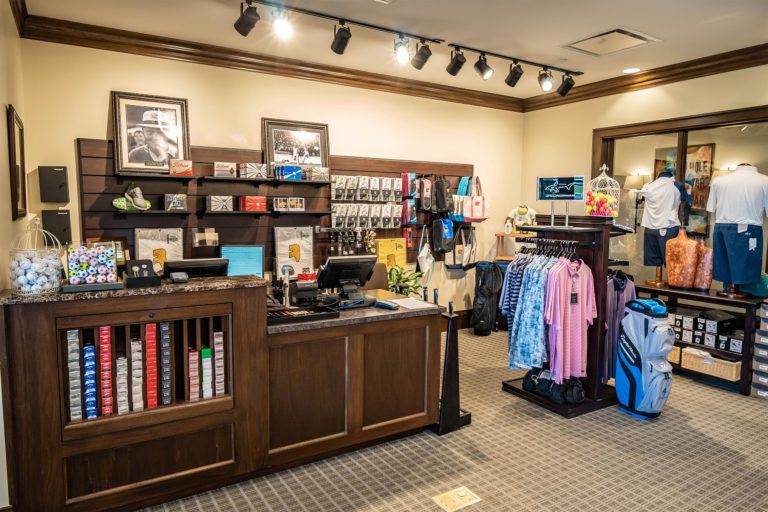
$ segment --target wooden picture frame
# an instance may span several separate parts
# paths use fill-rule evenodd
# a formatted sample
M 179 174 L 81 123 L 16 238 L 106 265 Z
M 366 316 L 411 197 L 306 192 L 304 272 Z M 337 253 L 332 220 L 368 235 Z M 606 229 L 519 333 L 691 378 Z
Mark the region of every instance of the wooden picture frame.
M 24 129 L 22 121 L 18 113 L 12 105 L 8 103 L 7 108 L 7 123 L 9 158 L 10 186 L 11 201 L 11 214 L 14 221 L 27 215 L 26 173 L 25 166 L 24 133 Z
M 263 118 L 262 123 L 264 162 L 270 165 L 295 165 L 329 167 L 329 146 L 328 125 L 324 124 Z
M 128 241 L 127 237 L 86 237 L 86 243 L 95 243 L 114 242 L 115 246 L 116 260 L 116 264 L 120 266 L 124 265 L 127 260 L 129 260 L 128 254 Z
M 119 175 L 147 175 L 170 174 L 169 159 L 190 160 L 187 99 L 111 91 L 113 122 L 115 173 Z

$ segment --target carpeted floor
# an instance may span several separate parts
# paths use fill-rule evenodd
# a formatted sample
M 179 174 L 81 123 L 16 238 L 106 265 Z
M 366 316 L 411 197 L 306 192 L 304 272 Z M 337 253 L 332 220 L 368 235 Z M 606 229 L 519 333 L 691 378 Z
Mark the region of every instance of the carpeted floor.
M 464 485 L 483 500 L 463 510 L 470 512 L 493 511 L 734 511 L 768 511 L 768 403 L 675 374 L 672 395 L 660 419 L 642 423 L 611 408 L 567 420 L 501 391 L 500 382 L 514 374 L 506 369 L 506 332 L 478 338 L 463 330 L 460 341 L 462 406 L 472 412 L 472 426 L 442 437 L 424 433 L 159 506 L 153 511 L 440 511 L 430 497 Z

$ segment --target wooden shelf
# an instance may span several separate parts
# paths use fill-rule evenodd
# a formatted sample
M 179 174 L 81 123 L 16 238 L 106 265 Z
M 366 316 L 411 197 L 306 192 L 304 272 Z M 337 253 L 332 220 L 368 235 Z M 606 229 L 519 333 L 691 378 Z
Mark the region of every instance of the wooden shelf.
M 134 173 L 123 172 L 114 174 L 119 179 L 134 179 L 138 178 L 145 179 L 160 179 L 169 180 L 188 181 L 192 180 L 196 178 L 195 176 L 179 176 L 167 174 Z
M 207 215 L 265 215 L 272 213 L 268 211 L 218 211 L 206 210 L 199 213 Z
M 332 211 L 328 210 L 307 210 L 303 211 L 271 211 L 267 213 L 278 215 L 294 214 L 303 215 L 330 215 Z
M 516 232 L 517 233 L 512 233 L 508 234 L 504 233 L 497 233 L 494 235 L 498 238 L 524 238 L 531 237 L 535 236 L 535 233 L 531 232 L 530 233 L 526 233 Z
M 187 210 L 182 211 L 152 210 L 116 210 L 116 213 L 121 214 L 161 215 L 188 215 L 192 213 L 191 211 Z
M 742 299 L 723 297 L 717 295 L 717 291 L 712 289 L 705 292 L 687 289 L 679 289 L 666 287 L 658 288 L 637 284 L 636 291 L 644 293 L 661 295 L 678 298 L 711 303 L 728 306 L 741 307 L 749 306 L 750 307 L 758 307 L 763 300 L 762 298 L 754 297 L 749 297 Z
M 271 184 L 275 185 L 288 184 L 303 184 L 321 186 L 330 185 L 331 181 L 299 180 L 284 180 L 273 178 L 241 178 L 243 177 L 213 176 L 207 175 L 205 176 L 198 176 L 197 179 L 219 181 L 242 182 L 250 183 L 255 185 L 264 184 Z
M 690 347 L 717 354 L 734 357 L 741 359 L 743 358 L 743 354 L 706 346 L 707 345 L 699 344 L 686 343 L 676 339 L 674 345 L 683 348 Z

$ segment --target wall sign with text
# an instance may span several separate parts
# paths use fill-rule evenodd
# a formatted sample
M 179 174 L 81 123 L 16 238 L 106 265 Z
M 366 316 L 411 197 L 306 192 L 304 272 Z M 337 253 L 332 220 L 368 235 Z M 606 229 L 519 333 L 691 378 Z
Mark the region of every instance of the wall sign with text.
M 579 201 L 584 200 L 584 175 L 579 176 L 557 177 L 538 177 L 537 195 L 539 201 L 566 200 L 570 200 Z

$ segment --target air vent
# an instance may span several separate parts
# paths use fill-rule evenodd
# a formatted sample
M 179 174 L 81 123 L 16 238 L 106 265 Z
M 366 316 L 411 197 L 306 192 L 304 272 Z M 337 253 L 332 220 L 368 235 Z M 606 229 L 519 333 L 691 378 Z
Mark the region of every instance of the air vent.
M 625 29 L 614 29 L 578 41 L 565 46 L 568 48 L 595 56 L 602 56 L 654 43 L 661 40 L 648 35 Z

